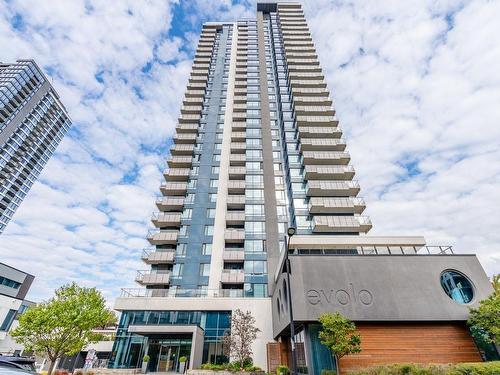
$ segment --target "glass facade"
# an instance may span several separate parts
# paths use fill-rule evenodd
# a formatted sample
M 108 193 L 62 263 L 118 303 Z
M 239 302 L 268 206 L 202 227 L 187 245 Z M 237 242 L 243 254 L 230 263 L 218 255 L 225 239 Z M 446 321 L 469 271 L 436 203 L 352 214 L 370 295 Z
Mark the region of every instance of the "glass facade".
M 12 64 L 0 64 L 0 232 L 1 234 L 23 200 L 55 149 L 71 126 L 71 122 L 57 94 L 50 85 L 37 65 L 32 60 L 21 60 Z
M 149 335 L 132 333 L 128 331 L 129 327 L 135 325 L 143 326 L 186 325 L 195 325 L 204 330 L 203 362 L 220 363 L 227 362 L 227 357 L 223 355 L 221 339 L 230 327 L 231 311 L 124 311 L 121 316 L 113 349 L 109 364 L 109 368 L 137 368 L 141 367 L 143 355 L 147 353 L 152 358 L 150 366 L 151 371 L 163 370 L 164 364 L 159 363 L 163 352 L 174 347 L 181 351 L 185 357 L 189 357 L 191 352 L 192 335 L 172 334 L 162 334 L 158 333 Z

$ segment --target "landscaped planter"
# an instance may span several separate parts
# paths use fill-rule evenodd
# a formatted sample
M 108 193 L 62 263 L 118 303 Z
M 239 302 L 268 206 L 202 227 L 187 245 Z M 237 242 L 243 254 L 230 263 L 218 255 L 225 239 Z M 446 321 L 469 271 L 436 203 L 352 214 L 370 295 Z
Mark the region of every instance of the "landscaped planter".
M 187 373 L 189 375 L 262 375 L 266 373 L 263 371 L 242 371 L 232 372 L 227 370 L 213 371 L 215 370 L 194 369 L 192 370 L 188 370 Z

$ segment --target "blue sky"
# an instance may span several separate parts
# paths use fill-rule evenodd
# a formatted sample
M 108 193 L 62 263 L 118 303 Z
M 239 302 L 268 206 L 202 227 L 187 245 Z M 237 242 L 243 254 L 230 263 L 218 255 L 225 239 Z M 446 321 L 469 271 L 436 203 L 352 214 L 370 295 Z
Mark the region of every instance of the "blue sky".
M 50 77 L 73 119 L 73 126 L 0 239 L 0 260 L 37 276 L 29 296 L 36 301 L 47 297 L 58 285 L 74 280 L 84 285 L 99 287 L 110 302 L 122 287 L 134 287 L 135 270 L 147 268 L 139 261 L 159 186 L 191 64 L 190 60 L 202 22 L 254 16 L 254 1 L 193 0 L 189 1 L 127 1 L 55 0 L 51 2 L 0 0 L 0 54 L 2 62 L 33 57 Z M 500 46 L 494 37 L 500 34 L 500 1 L 425 1 L 413 2 L 331 1 L 304 1 L 306 14 L 362 190 L 374 227 L 372 235 L 426 235 L 429 244 L 453 245 L 459 253 L 477 252 L 489 275 L 500 272 L 500 218 L 498 214 L 500 177 L 500 105 Z

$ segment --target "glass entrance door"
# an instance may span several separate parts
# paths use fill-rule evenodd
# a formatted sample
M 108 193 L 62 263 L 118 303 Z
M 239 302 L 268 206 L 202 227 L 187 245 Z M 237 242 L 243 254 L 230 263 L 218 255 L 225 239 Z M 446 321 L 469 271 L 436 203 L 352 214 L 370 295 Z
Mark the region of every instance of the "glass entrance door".
M 162 344 L 160 349 L 160 353 L 158 363 L 157 372 L 168 372 L 177 371 L 178 365 L 179 354 L 180 346 L 178 345 L 166 345 Z

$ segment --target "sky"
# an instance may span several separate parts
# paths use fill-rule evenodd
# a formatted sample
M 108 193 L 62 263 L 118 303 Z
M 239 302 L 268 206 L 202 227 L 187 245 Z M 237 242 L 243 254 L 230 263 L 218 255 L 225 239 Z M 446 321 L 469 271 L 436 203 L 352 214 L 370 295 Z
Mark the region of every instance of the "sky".
M 0 61 L 34 58 L 50 79 L 71 115 L 73 125 L 0 238 L 0 261 L 28 272 L 37 277 L 27 298 L 37 301 L 49 298 L 56 287 L 72 281 L 99 288 L 110 304 L 123 287 L 139 287 L 133 282 L 136 270 L 148 268 L 139 260 L 146 238 L 165 163 L 202 23 L 206 21 L 226 21 L 255 15 L 255 1 L 220 0 L 155 1 L 59 0 L 0 0 Z M 305 12 L 352 159 L 372 223 L 371 235 L 424 235 L 429 245 L 452 245 L 456 253 L 476 253 L 489 276 L 500 272 L 500 42 L 500 1 L 430 1 L 334 1 L 303 1 Z

